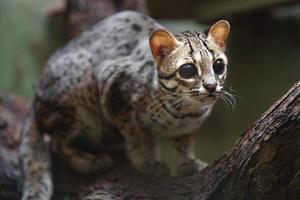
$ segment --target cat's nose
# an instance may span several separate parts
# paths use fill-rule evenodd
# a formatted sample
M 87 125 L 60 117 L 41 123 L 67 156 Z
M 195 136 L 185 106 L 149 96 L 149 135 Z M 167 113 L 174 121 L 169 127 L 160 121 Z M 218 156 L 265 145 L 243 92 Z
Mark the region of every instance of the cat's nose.
M 204 83 L 203 86 L 207 91 L 211 93 L 215 91 L 216 91 L 217 85 L 217 83 L 209 83 L 211 84 Z

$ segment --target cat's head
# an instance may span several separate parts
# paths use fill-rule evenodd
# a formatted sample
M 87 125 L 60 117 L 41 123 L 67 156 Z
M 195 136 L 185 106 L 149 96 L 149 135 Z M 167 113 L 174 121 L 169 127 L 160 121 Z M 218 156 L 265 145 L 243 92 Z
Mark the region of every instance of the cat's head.
M 227 58 L 224 52 L 225 50 L 225 44 L 230 28 L 229 23 L 224 20 L 220 20 L 211 26 L 207 34 L 191 31 L 184 32 L 174 36 L 174 35 L 166 30 L 157 30 L 153 32 L 150 38 L 150 45 L 153 56 L 156 61 L 159 81 L 161 89 L 168 93 L 196 102 L 202 105 L 209 105 L 214 103 L 218 97 L 222 95 L 223 87 L 227 73 Z

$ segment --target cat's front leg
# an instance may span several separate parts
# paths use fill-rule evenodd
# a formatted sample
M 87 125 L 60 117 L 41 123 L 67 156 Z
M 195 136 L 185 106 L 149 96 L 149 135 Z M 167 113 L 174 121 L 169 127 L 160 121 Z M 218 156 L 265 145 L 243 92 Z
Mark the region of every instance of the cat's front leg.
M 193 134 L 188 134 L 178 137 L 175 138 L 174 141 L 175 148 L 179 155 L 179 163 L 177 169 L 177 175 L 182 176 L 189 176 L 197 173 L 207 166 L 207 163 L 204 162 L 198 159 L 196 159 L 194 151 L 195 141 L 195 133 L 191 133 Z
M 137 127 L 139 126 L 124 125 L 121 130 L 126 140 L 128 155 L 134 166 L 140 171 L 145 174 L 159 176 L 165 176 L 170 174 L 170 170 L 167 165 L 167 164 L 158 160 L 159 156 L 156 150 L 156 142 L 154 137 L 148 133 L 142 130 L 144 129 Z

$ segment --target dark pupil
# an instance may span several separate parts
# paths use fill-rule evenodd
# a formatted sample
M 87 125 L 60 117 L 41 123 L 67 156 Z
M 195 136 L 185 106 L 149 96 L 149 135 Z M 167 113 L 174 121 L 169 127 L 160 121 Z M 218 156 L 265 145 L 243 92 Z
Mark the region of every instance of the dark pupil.
M 219 59 L 215 61 L 213 65 L 213 69 L 215 73 L 219 75 L 223 73 L 225 68 L 225 64 L 224 64 L 223 60 Z
M 179 74 L 182 78 L 187 79 L 192 78 L 197 75 L 197 71 L 196 67 L 190 64 L 185 64 L 181 66 L 180 66 L 179 70 Z

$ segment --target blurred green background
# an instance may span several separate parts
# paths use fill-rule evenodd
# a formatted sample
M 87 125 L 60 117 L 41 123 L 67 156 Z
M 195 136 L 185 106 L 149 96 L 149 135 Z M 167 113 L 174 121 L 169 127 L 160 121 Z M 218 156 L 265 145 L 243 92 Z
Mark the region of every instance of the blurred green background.
M 249 1 L 227 0 L 206 0 L 198 1 L 188 0 L 183 2 L 179 0 L 171 1 L 148 0 L 149 14 L 173 32 L 177 32 L 185 30 L 204 30 L 208 25 L 221 18 L 229 20 L 231 24 L 231 34 L 228 42 L 229 72 L 227 85 L 235 90 L 237 104 L 234 110 L 219 101 L 212 114 L 200 130 L 197 145 L 197 153 L 202 160 L 211 161 L 215 159 L 231 147 L 247 127 L 253 122 L 274 102 L 281 96 L 296 82 L 300 80 L 300 4 L 291 0 L 255 0 Z M 62 4 L 62 0 L 0 0 L 0 90 L 15 93 L 24 97 L 28 100 L 33 100 L 33 87 L 37 77 L 50 54 L 56 49 L 64 44 L 65 17 L 55 13 Z M 176 155 L 169 150 L 169 146 L 164 144 L 164 156 L 169 158 L 170 162 L 174 162 Z

